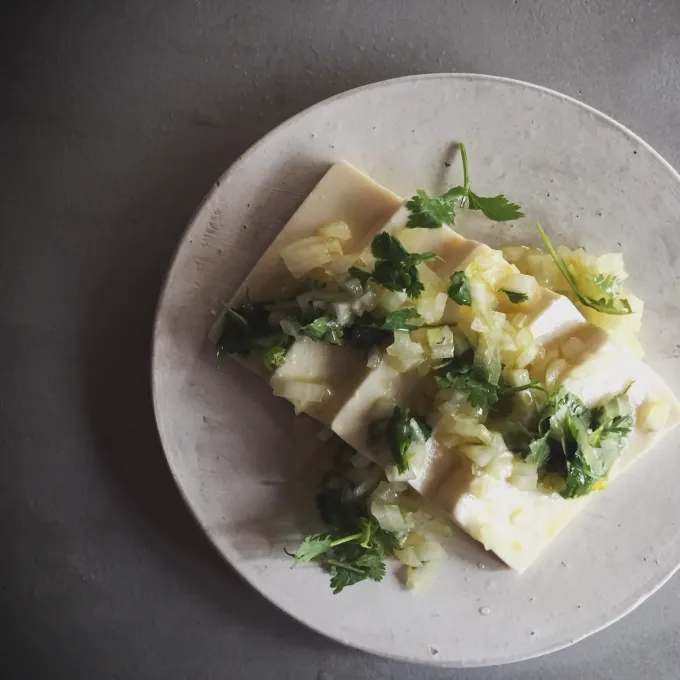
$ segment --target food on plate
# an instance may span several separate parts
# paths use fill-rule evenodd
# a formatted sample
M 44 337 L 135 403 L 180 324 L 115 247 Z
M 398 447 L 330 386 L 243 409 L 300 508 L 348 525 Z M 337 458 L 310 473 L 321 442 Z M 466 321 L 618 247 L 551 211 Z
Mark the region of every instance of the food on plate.
M 326 530 L 305 538 L 293 556 L 297 562 L 318 561 L 329 571 L 334 592 L 364 579 L 382 580 L 387 556 L 396 556 L 407 568 L 409 587 L 426 583 L 445 554 L 439 539 L 451 532 L 450 520 L 519 573 L 528 568 L 591 497 L 680 422 L 680 405 L 663 380 L 640 360 L 643 353 L 638 337 L 644 303 L 624 288 L 626 275 L 621 254 L 593 255 L 581 249 L 554 248 L 542 226 L 537 228 L 546 250 L 514 245 L 498 250 L 459 235 L 453 228 L 459 210 L 478 210 L 498 223 L 523 217 L 519 207 L 503 196 L 483 197 L 471 191 L 466 146 L 460 145 L 464 184 L 435 197 L 419 190 L 406 202 L 342 161 L 332 166 L 254 268 L 221 316 L 215 333 L 218 361 L 227 353 L 270 381 L 274 394 L 291 401 L 296 411 L 317 419 L 346 444 L 323 483 L 316 502 Z

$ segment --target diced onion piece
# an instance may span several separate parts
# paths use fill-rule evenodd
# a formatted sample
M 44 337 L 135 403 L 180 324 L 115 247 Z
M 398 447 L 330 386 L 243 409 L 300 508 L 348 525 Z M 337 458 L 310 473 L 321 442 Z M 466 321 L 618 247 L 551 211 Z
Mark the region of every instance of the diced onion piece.
M 445 309 L 448 298 L 447 293 L 437 293 L 432 296 L 421 296 L 417 305 L 417 313 L 429 324 L 437 324 L 441 319 Z
M 389 482 L 407 482 L 415 479 L 415 474 L 410 467 L 403 472 L 400 473 L 395 463 L 390 463 L 385 466 L 385 476 Z
M 380 296 L 378 300 L 379 305 L 388 312 L 396 311 L 401 308 L 408 298 L 408 296 L 403 292 L 385 290 Z
M 530 382 L 530 378 L 529 371 L 525 369 L 513 369 L 505 372 L 505 379 L 508 384 L 512 387 L 517 387 L 528 384 Z
M 540 288 L 538 282 L 534 277 L 516 272 L 513 272 L 504 277 L 498 284 L 499 289 L 506 290 L 522 294 L 527 296 L 529 301 L 538 295 Z
M 325 271 L 332 275 L 334 278 L 346 274 L 349 268 L 354 265 L 356 260 L 355 255 L 338 255 L 325 265 L 324 266 Z M 335 242 L 339 244 L 341 242 L 337 241 Z
M 550 255 L 545 252 L 540 254 L 531 254 L 527 256 L 526 263 L 527 273 L 535 277 L 540 285 L 559 292 L 567 290 L 568 284 Z
M 536 466 L 516 459 L 513 464 L 512 473 L 508 480 L 509 484 L 523 491 L 531 491 L 537 488 L 538 475 Z
M 547 388 L 551 389 L 555 387 L 562 373 L 567 367 L 567 362 L 561 358 L 557 358 L 550 362 L 546 367 L 545 382 Z
M 513 471 L 513 455 L 509 451 L 504 450 L 486 466 L 487 473 L 498 480 L 503 481 L 509 478 Z M 502 449 L 506 449 L 504 445 Z
M 335 302 L 331 306 L 339 323 L 344 326 L 349 326 L 352 322 L 353 316 L 350 303 L 344 302 Z
M 521 329 L 525 326 L 528 319 L 528 315 L 524 313 L 520 312 L 513 315 L 509 318 L 510 322 L 513 327 L 517 329 Z
M 435 560 L 442 560 L 445 556 L 445 552 L 441 545 L 435 540 L 414 530 L 409 536 L 406 545 L 414 550 L 416 555 L 421 562 L 427 562 Z
M 646 400 L 639 408 L 637 414 L 637 422 L 639 427 L 644 430 L 651 432 L 655 432 L 664 428 L 668 421 L 670 413 L 670 404 L 664 401 Z
M 373 369 L 377 368 L 382 362 L 383 358 L 383 354 L 382 350 L 377 347 L 373 347 L 370 351 L 368 356 L 367 363 L 367 367 Z
M 283 318 L 280 322 L 280 326 L 282 330 L 285 334 L 293 337 L 297 337 L 300 331 L 300 325 L 295 321 L 291 319 L 287 318 Z
M 560 351 L 566 360 L 571 363 L 575 362 L 583 353 L 585 349 L 585 345 L 582 340 L 577 337 L 571 337 L 560 344 Z
M 296 278 L 300 278 L 313 269 L 324 266 L 335 258 L 342 256 L 343 252 L 340 242 L 336 239 L 330 239 L 318 236 L 310 236 L 295 241 L 282 249 L 281 256 L 287 268 Z
M 405 483 L 398 482 L 394 483 L 390 483 L 382 481 L 375 490 L 371 496 L 371 501 L 374 502 L 380 501 L 384 504 L 394 503 L 402 493 L 406 491 L 409 486 Z
M 402 549 L 396 549 L 394 552 L 395 557 L 403 564 L 409 567 L 413 567 L 418 568 L 423 566 L 422 561 L 418 557 L 414 548 L 409 546 L 407 546 Z
M 378 297 L 374 289 L 369 289 L 364 294 L 358 301 L 362 308 L 366 311 L 373 311 L 377 305 L 378 301 Z
M 495 457 L 499 455 L 499 451 L 493 447 L 480 444 L 469 444 L 461 447 L 460 450 L 466 456 L 474 463 L 480 467 L 486 467 Z
M 406 586 L 411 589 L 422 591 L 429 587 L 433 581 L 436 573 L 439 569 L 441 565 L 441 561 L 437 560 L 432 560 L 424 563 L 420 568 L 408 567 Z
M 412 341 L 408 331 L 394 331 L 394 342 L 387 349 L 388 360 L 391 366 L 400 372 L 405 372 L 414 368 L 420 364 L 425 358 L 423 346 L 418 343 Z
M 350 278 L 342 283 L 342 287 L 346 290 L 355 298 L 359 298 L 364 294 L 364 289 L 359 279 L 355 278 Z
M 342 240 L 349 240 L 352 236 L 351 231 L 348 225 L 342 221 L 338 221 L 320 227 L 317 231 L 320 236 Z
M 426 329 L 426 337 L 428 345 L 430 349 L 430 356 L 434 359 L 439 359 L 452 358 L 455 354 L 455 344 L 453 332 L 449 326 L 439 326 L 441 327 Z
M 384 530 L 399 534 L 404 533 L 408 530 L 407 526 L 401 511 L 397 504 L 385 503 L 381 501 L 372 501 L 370 508 L 371 514 L 373 515 L 380 526 Z
M 321 402 L 331 394 L 330 390 L 327 385 L 301 380 L 294 380 L 278 378 L 276 376 L 272 378 L 271 383 L 275 396 L 279 396 L 285 398 L 293 404 L 297 413 L 304 411 L 314 404 Z

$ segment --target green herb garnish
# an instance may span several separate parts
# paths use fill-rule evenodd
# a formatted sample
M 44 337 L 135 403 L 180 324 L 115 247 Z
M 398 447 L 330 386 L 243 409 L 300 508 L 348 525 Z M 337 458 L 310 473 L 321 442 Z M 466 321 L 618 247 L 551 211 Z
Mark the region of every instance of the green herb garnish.
M 375 281 L 389 290 L 404 292 L 411 298 L 417 298 L 424 289 L 418 273 L 418 265 L 437 256 L 433 253 L 409 253 L 393 235 L 383 232 L 374 237 L 372 244 L 372 253 L 377 261 L 372 276 Z
M 613 290 L 613 278 L 598 276 L 594 279 L 599 279 L 600 283 L 595 282 L 603 293 L 603 297 L 598 299 L 585 295 L 579 290 L 578 285 L 569 268 L 568 264 L 558 255 L 540 224 L 536 224 L 537 229 L 546 248 L 560 271 L 572 289 L 575 296 L 580 303 L 599 312 L 612 315 L 626 315 L 632 313 L 632 309 L 627 299 L 617 297 L 605 289 Z
M 389 419 L 375 423 L 372 429 L 372 439 L 376 441 L 384 438 L 387 444 L 388 449 L 394 461 L 399 475 L 404 473 L 409 469 L 408 451 L 413 441 L 426 441 L 431 437 L 432 429 L 422 420 L 412 415 L 409 409 L 396 405 Z
M 405 204 L 410 213 L 406 226 L 410 228 L 440 228 L 445 225 L 454 225 L 456 207 L 462 207 L 467 203 L 471 210 L 481 210 L 485 216 L 494 221 L 507 221 L 517 219 L 523 216 L 518 205 L 512 203 L 503 195 L 492 197 L 481 197 L 470 190 L 468 160 L 465 144 L 459 144 L 463 169 L 463 186 L 454 187 L 440 195 L 431 197 L 424 190 L 417 190 L 415 195 Z
M 595 409 L 588 409 L 580 398 L 561 387 L 547 398 L 540 410 L 535 432 L 530 432 L 518 423 L 507 424 L 502 434 L 508 447 L 523 457 L 526 462 L 536 465 L 541 478 L 549 473 L 563 479 L 563 485 L 559 492 L 565 498 L 577 498 L 591 492 L 595 483 L 606 478 L 625 445 L 633 427 L 632 409 L 625 393 L 611 398 Z
M 465 393 L 469 404 L 473 407 L 491 408 L 502 399 L 529 389 L 545 391 L 536 380 L 517 387 L 509 387 L 501 376 L 497 384 L 490 382 L 486 371 L 474 363 L 474 354 L 471 350 L 459 357 L 453 359 L 440 368 L 435 376 L 435 380 L 440 387 L 446 389 L 456 389 Z
M 528 295 L 521 293 L 504 289 L 501 289 L 507 296 L 511 303 L 515 304 L 519 304 L 528 301 Z
M 464 271 L 457 271 L 450 277 L 448 289 L 448 296 L 459 305 L 464 306 L 471 306 L 472 299 L 469 287 L 469 282 Z
M 380 328 L 384 330 L 394 331 L 401 330 L 412 330 L 422 324 L 422 319 L 414 307 L 404 308 L 388 313 L 381 325 Z
M 223 354 L 237 354 L 246 356 L 257 346 L 259 342 L 268 337 L 277 334 L 277 329 L 269 324 L 269 312 L 266 308 L 267 302 L 248 302 L 235 307 L 226 307 L 224 323 L 220 336 L 216 344 L 216 352 L 218 363 Z
M 370 490 L 358 496 L 355 488 L 339 470 L 335 469 L 326 476 L 316 499 L 316 504 L 322 519 L 329 526 L 327 531 L 306 536 L 293 556 L 296 562 L 318 562 L 327 569 L 334 594 L 341 592 L 344 588 L 367 579 L 381 581 L 385 574 L 385 557 L 390 555 L 403 544 L 403 539 L 395 534 L 381 529 L 368 508 Z

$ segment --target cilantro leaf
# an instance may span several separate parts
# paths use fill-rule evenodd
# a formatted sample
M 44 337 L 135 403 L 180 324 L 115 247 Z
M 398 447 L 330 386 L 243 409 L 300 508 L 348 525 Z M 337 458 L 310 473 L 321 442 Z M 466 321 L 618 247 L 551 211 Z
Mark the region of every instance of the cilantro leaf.
M 424 190 L 417 190 L 415 195 L 406 203 L 406 207 L 410 212 L 406 225 L 407 228 L 424 228 L 428 229 L 439 228 L 445 225 L 452 225 L 454 222 L 454 198 L 444 194 L 440 196 L 430 197 Z
M 511 303 L 516 304 L 520 304 L 529 300 L 528 295 L 521 293 L 504 289 L 501 289 L 507 296 Z
M 216 344 L 216 351 L 218 362 L 222 355 L 226 353 L 246 356 L 253 350 L 258 341 L 265 337 L 275 334 L 277 330 L 269 324 L 269 313 L 266 308 L 267 303 L 248 301 L 236 307 L 226 307 L 226 311 L 223 328 Z
M 344 588 L 364 580 L 369 576 L 361 569 L 355 567 L 350 564 L 344 562 L 333 560 L 328 560 L 327 563 L 329 565 L 330 583 L 334 594 L 340 593 Z
M 394 460 L 399 474 L 405 473 L 409 468 L 408 451 L 413 440 L 428 440 L 431 436 L 432 430 L 425 422 L 411 415 L 410 410 L 396 405 L 390 417 L 385 424 L 384 435 L 390 452 Z M 374 434 L 383 433 L 381 426 L 374 429 Z
M 411 330 L 419 325 L 422 319 L 414 307 L 404 308 L 388 313 L 380 328 L 384 330 L 394 331 L 401 330 Z
M 393 235 L 381 231 L 372 241 L 372 253 L 377 261 L 372 276 L 375 281 L 389 290 L 406 292 L 409 298 L 417 298 L 425 288 L 420 280 L 417 266 L 422 263 L 437 256 L 433 253 L 409 253 Z
M 517 393 L 528 389 L 545 390 L 536 380 L 517 387 L 509 387 L 501 377 L 496 385 L 490 382 L 488 376 L 481 368 L 474 363 L 474 354 L 471 350 L 461 356 L 453 359 L 440 368 L 435 376 L 435 380 L 441 388 L 459 390 L 465 393 L 469 404 L 474 407 L 492 408 L 501 398 L 512 396 Z M 514 437 L 516 433 L 508 436 Z
M 270 372 L 274 372 L 279 367 L 283 366 L 285 364 L 286 354 L 289 347 L 283 342 L 273 345 L 264 350 L 262 357 L 266 369 Z
M 351 278 L 355 278 L 359 280 L 363 287 L 368 281 L 371 277 L 371 273 L 354 266 L 348 269 L 348 274 Z
M 332 537 L 330 533 L 320 533 L 306 536 L 297 550 L 294 555 L 296 562 L 307 562 L 315 559 L 332 548 Z
M 464 306 L 471 306 L 471 294 L 467 277 L 464 271 L 457 271 L 450 277 L 448 291 L 448 296 L 459 305 Z
M 473 210 L 481 210 L 484 215 L 491 220 L 497 222 L 508 221 L 518 219 L 524 216 L 519 206 L 511 202 L 503 195 L 498 195 L 494 197 L 482 197 L 477 195 L 470 190 L 468 196 L 469 204 L 469 208 Z
M 537 224 L 537 229 L 546 248 L 560 271 L 572 289 L 575 296 L 582 305 L 592 308 L 599 312 L 612 315 L 626 315 L 632 313 L 632 309 L 628 300 L 624 298 L 620 298 L 606 292 L 599 283 L 598 285 L 603 292 L 603 297 L 598 299 L 585 295 L 579 290 L 578 285 L 569 268 L 568 264 L 558 255 L 540 224 Z M 611 280 L 605 281 L 603 278 L 600 282 L 611 290 L 612 283 Z
M 343 341 L 344 328 L 339 321 L 328 316 L 321 316 L 311 322 L 305 325 L 300 328 L 300 333 L 315 340 L 324 341 L 333 344 L 340 345 Z

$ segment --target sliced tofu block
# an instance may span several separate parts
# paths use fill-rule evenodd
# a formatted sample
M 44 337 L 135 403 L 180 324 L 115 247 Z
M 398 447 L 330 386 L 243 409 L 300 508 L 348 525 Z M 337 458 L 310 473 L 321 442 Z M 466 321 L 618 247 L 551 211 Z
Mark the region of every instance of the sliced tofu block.
M 230 305 L 238 305 L 248 295 L 253 299 L 283 299 L 291 295 L 297 283 L 285 266 L 281 258 L 281 250 L 294 241 L 311 235 L 322 225 L 342 221 L 350 227 L 351 238 L 345 242 L 346 252 L 358 251 L 365 247 L 375 233 L 401 205 L 401 198 L 378 184 L 346 162 L 340 161 L 330 168 L 303 202 L 256 264 L 232 298 Z M 265 369 L 259 356 L 242 357 L 235 355 L 236 360 L 265 380 L 269 380 L 270 375 Z M 216 323 L 210 335 L 215 342 L 225 321 L 223 315 Z M 341 351 L 342 358 L 358 365 L 366 361 Z
M 411 485 L 452 516 L 455 523 L 494 552 L 507 564 L 519 572 L 524 571 L 583 507 L 589 498 L 563 499 L 559 494 L 540 491 L 522 491 L 509 482 L 510 466 L 491 464 L 488 469 L 478 469 L 460 453 L 436 445 L 426 464 L 419 469 Z M 583 348 L 575 366 L 563 377 L 562 384 L 592 406 L 628 388 L 627 395 L 638 414 L 637 423 L 622 454 L 609 475 L 610 481 L 646 452 L 670 430 L 680 424 L 680 404 L 660 377 L 630 352 L 615 344 L 604 331 L 588 324 L 578 328 L 578 337 L 583 343 Z M 639 415 L 648 403 L 662 404 L 663 421 L 655 431 L 646 431 Z
M 281 299 L 290 295 L 295 285 L 295 281 L 282 260 L 281 252 L 285 247 L 302 238 L 313 235 L 320 225 L 343 221 L 350 228 L 351 238 L 343 243 L 345 253 L 360 251 L 368 243 L 373 235 L 401 205 L 401 198 L 378 184 L 345 161 L 333 164 L 287 223 L 254 267 L 233 298 L 232 302 L 239 302 L 248 293 L 252 299 Z

